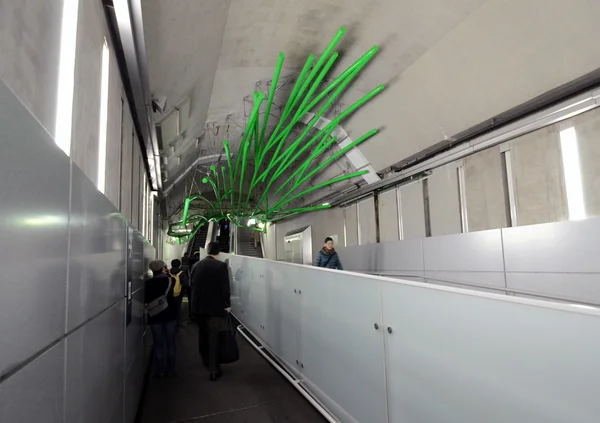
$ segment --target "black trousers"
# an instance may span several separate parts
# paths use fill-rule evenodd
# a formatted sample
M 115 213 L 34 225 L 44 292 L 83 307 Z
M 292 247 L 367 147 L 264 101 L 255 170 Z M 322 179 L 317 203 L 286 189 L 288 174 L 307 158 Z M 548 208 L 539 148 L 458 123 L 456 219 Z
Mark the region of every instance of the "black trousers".
M 199 328 L 199 352 L 204 365 L 209 368 L 210 373 L 219 373 L 221 369 L 218 356 L 219 346 L 219 332 L 225 329 L 225 320 L 223 317 L 205 316 L 199 316 L 197 323 Z

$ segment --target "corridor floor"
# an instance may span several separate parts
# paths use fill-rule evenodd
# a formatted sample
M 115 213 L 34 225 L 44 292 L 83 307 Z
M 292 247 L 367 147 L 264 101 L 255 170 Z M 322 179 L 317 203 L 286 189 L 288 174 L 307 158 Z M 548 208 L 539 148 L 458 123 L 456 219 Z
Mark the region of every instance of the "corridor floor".
M 217 382 L 209 382 L 207 371 L 202 365 L 198 354 L 196 325 L 185 321 L 178 334 L 177 376 L 171 379 L 151 379 L 144 399 L 141 419 L 141 423 L 317 423 L 326 421 L 266 360 L 247 343 L 243 336 L 239 335 L 240 361 L 234 364 L 223 366 L 224 376 Z

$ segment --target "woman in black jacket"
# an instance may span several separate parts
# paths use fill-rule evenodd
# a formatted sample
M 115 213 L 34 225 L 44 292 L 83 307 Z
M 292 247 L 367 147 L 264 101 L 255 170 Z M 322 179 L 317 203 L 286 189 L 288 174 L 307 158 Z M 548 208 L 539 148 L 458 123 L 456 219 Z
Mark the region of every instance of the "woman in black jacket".
M 175 375 L 176 345 L 175 337 L 177 325 L 178 308 L 177 300 L 173 295 L 173 290 L 175 283 L 174 279 L 169 275 L 166 264 L 161 260 L 154 260 L 149 264 L 150 269 L 153 273 L 153 278 L 145 281 L 145 300 L 146 306 L 152 303 L 160 297 L 165 296 L 167 300 L 167 307 L 152 316 L 148 315 L 148 322 L 153 334 L 153 351 L 157 377 L 171 376 Z M 167 352 L 166 365 L 163 350 L 165 343 Z
M 318 267 L 333 269 L 343 270 L 342 264 L 336 251 L 334 247 L 333 238 L 327 237 L 324 244 L 323 248 L 319 251 L 317 255 L 317 259 L 315 265 Z

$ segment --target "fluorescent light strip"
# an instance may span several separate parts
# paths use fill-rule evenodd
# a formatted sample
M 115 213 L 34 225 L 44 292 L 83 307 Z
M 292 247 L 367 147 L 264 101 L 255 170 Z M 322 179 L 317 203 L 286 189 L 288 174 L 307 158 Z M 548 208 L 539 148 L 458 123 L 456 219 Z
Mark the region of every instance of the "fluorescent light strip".
M 75 63 L 77 42 L 78 7 L 79 0 L 64 0 L 63 7 L 59 67 L 59 73 L 56 112 L 55 141 L 58 146 L 70 157 L 72 124 Z
M 105 191 L 106 170 L 107 136 L 108 105 L 109 77 L 109 50 L 106 38 L 105 37 L 103 45 L 102 56 L 100 110 L 99 133 L 98 164 L 98 170 L 97 185 L 100 192 L 104 193 Z
M 579 154 L 578 149 L 578 144 L 576 132 L 574 127 L 570 127 L 560 131 L 560 137 L 565 183 L 566 187 L 569 216 L 569 220 L 578 220 L 586 218 L 585 208 L 582 184 Z

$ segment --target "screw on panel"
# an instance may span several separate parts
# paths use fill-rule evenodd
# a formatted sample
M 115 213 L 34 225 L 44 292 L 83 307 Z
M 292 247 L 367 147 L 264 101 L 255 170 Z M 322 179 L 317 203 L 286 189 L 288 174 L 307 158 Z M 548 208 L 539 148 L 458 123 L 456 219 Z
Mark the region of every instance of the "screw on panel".
M 391 334 L 392 334 L 393 331 L 391 327 L 388 327 L 387 330 L 388 333 Z
M 379 326 L 376 322 L 374 325 L 374 329 L 377 330 L 379 329 Z

